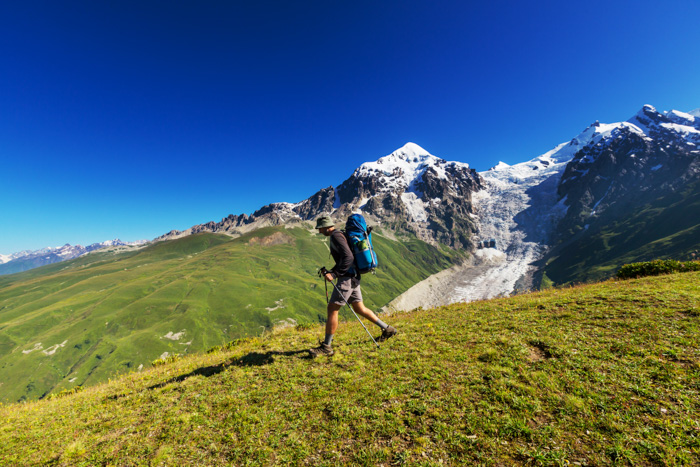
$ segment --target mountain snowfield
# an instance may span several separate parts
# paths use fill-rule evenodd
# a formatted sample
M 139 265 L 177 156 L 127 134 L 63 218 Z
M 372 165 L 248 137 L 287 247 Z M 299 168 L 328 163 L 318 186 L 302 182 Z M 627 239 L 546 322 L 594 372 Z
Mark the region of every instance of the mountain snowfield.
M 12 260 L 15 259 L 15 255 L 8 255 L 0 254 L 0 264 L 3 264 Z
M 479 174 L 484 179 L 484 189 L 474 193 L 472 198 L 478 230 L 478 241 L 495 239 L 496 248 L 478 249 L 468 264 L 445 271 L 414 286 L 391 303 L 387 309 L 407 309 L 444 305 L 464 301 L 471 301 L 509 295 L 514 292 L 531 289 L 537 261 L 542 259 L 548 248 L 554 228 L 567 212 L 567 199 L 558 197 L 558 188 L 566 167 L 578 151 L 588 146 L 601 146 L 619 133 L 621 129 L 627 129 L 650 139 L 659 129 L 645 116 L 645 112 L 657 112 L 652 106 L 645 106 L 640 112 L 628 121 L 609 124 L 594 123 L 569 142 L 563 143 L 548 152 L 529 161 L 511 166 L 501 162 L 493 168 Z M 661 129 L 675 132 L 681 135 L 691 144 L 700 143 L 700 132 L 693 125 L 700 116 L 700 109 L 688 113 L 674 111 L 662 112 L 673 123 L 660 123 Z M 413 153 L 419 157 L 427 155 L 427 151 L 413 148 Z
M 478 241 L 494 239 L 497 247 L 478 249 L 468 264 L 445 271 L 414 286 L 391 303 L 387 309 L 408 309 L 443 305 L 463 301 L 471 301 L 491 298 L 512 293 L 517 287 L 526 288 L 531 284 L 532 263 L 543 256 L 551 230 L 566 208 L 557 198 L 557 189 L 559 181 L 566 165 L 577 151 L 598 133 L 589 128 L 571 142 L 561 144 L 554 149 L 528 162 L 510 166 L 502 162 L 488 171 L 480 173 L 485 183 L 485 188 L 475 193 L 472 198 L 475 210 L 474 220 L 478 223 Z

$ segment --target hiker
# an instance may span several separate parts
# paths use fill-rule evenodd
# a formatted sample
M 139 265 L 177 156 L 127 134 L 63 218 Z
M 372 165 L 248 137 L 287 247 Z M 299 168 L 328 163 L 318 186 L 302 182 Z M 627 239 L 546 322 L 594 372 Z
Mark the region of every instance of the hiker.
M 325 236 L 330 237 L 330 246 L 331 254 L 336 264 L 331 270 L 325 272 L 324 279 L 331 282 L 337 278 L 337 282 L 327 307 L 327 319 L 325 335 L 325 340 L 316 348 L 310 349 L 311 356 L 316 357 L 321 355 L 330 356 L 334 354 L 332 343 L 338 324 L 338 313 L 341 307 L 347 302 L 357 314 L 367 319 L 382 329 L 382 335 L 376 340 L 381 342 L 395 335 L 398 331 L 393 327 L 388 325 L 379 319 L 373 311 L 364 306 L 360 286 L 360 274 L 351 272 L 354 262 L 354 257 L 344 233 L 335 229 L 335 225 L 329 216 L 322 216 L 317 219 L 316 229 Z M 343 295 L 338 294 L 338 289 Z

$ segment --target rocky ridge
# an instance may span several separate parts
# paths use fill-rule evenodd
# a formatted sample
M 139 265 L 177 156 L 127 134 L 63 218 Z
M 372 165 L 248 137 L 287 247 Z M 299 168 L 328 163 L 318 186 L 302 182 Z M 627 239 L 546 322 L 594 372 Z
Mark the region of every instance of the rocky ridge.
M 409 143 L 396 151 L 376 161 L 363 164 L 346 180 L 336 188 L 332 186 L 322 189 L 309 198 L 298 203 L 274 203 L 263 207 L 252 214 L 230 215 L 220 221 L 197 225 L 183 231 L 174 230 L 154 240 L 157 241 L 171 239 L 202 232 L 221 233 L 236 236 L 262 227 L 311 221 L 323 214 L 329 214 L 340 223 L 352 212 L 361 212 L 373 223 L 395 231 L 411 232 L 423 240 L 432 243 L 444 243 L 457 248 L 469 248 L 473 246 L 470 239 L 476 229 L 472 216 L 471 194 L 482 188 L 481 176 L 466 164 L 458 162 L 449 162 L 432 155 L 415 143 Z

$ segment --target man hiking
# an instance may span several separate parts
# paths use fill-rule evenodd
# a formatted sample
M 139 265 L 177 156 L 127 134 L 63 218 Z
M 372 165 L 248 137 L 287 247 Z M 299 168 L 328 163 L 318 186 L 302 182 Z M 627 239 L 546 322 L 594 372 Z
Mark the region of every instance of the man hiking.
M 364 306 L 360 286 L 361 274 L 352 272 L 354 257 L 344 233 L 335 229 L 335 225 L 329 216 L 322 216 L 317 219 L 316 228 L 321 234 L 330 238 L 330 251 L 336 265 L 324 275 L 325 280 L 331 282 L 338 279 L 327 307 L 327 321 L 324 341 L 319 347 L 310 349 L 311 356 L 315 357 L 323 355 L 330 356 L 334 354 L 332 343 L 338 324 L 338 313 L 341 307 L 347 302 L 357 314 L 367 319 L 382 329 L 382 335 L 376 340 L 381 342 L 395 335 L 398 331 L 393 327 L 388 325 L 379 319 L 373 311 Z

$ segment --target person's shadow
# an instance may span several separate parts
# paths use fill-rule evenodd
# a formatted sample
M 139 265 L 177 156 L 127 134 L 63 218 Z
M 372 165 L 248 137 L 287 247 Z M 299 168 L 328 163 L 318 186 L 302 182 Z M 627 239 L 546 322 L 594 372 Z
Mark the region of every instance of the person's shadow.
M 306 358 L 311 358 L 308 350 L 297 350 L 295 351 L 269 351 L 264 353 L 252 352 L 230 362 L 230 365 L 245 367 L 254 366 L 260 366 L 270 364 L 274 362 L 274 356 L 293 356 L 301 354 L 306 354 Z
M 230 366 L 246 367 L 267 365 L 273 363 L 276 356 L 293 356 L 301 354 L 306 354 L 307 358 L 311 358 L 307 350 L 298 350 L 294 351 L 269 351 L 264 353 L 254 352 L 249 353 L 241 357 L 210 366 L 198 368 L 188 373 L 174 377 L 152 386 L 147 389 L 156 389 L 161 388 L 173 383 L 178 383 L 194 376 L 200 376 L 209 377 L 220 373 Z

